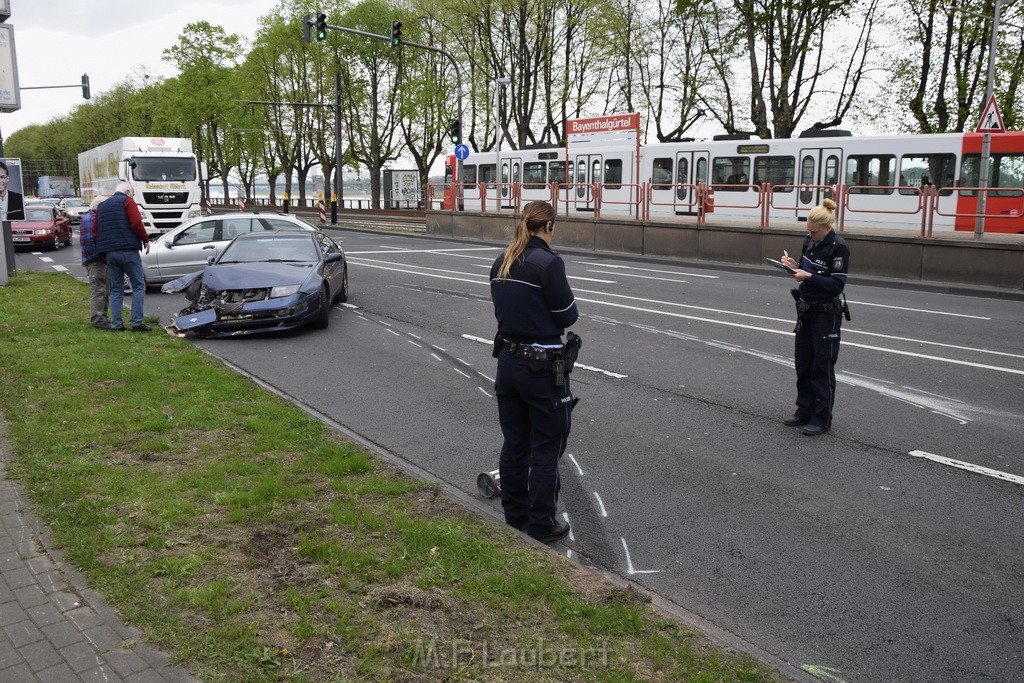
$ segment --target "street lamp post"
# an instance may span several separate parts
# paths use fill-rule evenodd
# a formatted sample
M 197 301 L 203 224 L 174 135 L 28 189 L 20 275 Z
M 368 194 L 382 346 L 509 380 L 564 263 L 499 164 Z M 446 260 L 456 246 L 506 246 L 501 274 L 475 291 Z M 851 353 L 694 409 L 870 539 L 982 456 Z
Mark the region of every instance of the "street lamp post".
M 501 141 L 502 137 L 501 130 L 500 105 L 500 98 L 503 88 L 512 82 L 509 77 L 499 77 L 494 80 L 495 86 L 495 148 L 496 160 L 495 169 L 496 179 L 500 182 L 501 178 L 500 173 L 501 166 L 500 161 Z M 500 200 L 501 186 L 498 184 L 499 190 L 495 193 L 496 211 L 500 211 Z
M 989 184 L 989 173 L 991 142 L 991 133 L 983 133 L 982 147 L 979 172 L 977 212 L 974 239 L 978 240 L 982 239 L 984 232 L 984 215 L 986 210 L 987 194 L 987 188 Z M 981 117 L 985 114 L 984 110 L 992 96 L 994 91 L 994 84 L 995 66 L 1001 6 L 1000 0 L 995 0 L 992 20 L 988 62 L 986 92 L 982 105 Z

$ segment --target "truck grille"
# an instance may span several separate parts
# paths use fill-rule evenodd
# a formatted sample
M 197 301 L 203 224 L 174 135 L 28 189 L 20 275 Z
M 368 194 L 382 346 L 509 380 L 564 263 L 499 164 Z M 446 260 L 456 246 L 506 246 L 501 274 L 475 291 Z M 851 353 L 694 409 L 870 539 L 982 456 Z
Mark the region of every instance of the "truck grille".
M 167 204 L 171 205 L 178 204 L 184 204 L 188 202 L 188 192 L 144 192 L 143 195 L 144 202 L 148 205 L 159 204 Z

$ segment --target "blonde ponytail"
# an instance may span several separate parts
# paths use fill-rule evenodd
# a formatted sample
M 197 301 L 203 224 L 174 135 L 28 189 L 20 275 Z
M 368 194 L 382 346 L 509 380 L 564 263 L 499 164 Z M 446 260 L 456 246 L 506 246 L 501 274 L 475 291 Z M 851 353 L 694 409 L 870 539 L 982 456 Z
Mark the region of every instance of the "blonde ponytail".
M 505 279 L 509 276 L 510 270 L 512 265 L 524 251 L 528 243 L 530 236 L 536 233 L 554 219 L 554 209 L 547 201 L 532 201 L 525 205 L 520 219 L 517 224 L 515 234 L 511 243 L 506 248 L 503 261 L 498 273 L 498 278 Z

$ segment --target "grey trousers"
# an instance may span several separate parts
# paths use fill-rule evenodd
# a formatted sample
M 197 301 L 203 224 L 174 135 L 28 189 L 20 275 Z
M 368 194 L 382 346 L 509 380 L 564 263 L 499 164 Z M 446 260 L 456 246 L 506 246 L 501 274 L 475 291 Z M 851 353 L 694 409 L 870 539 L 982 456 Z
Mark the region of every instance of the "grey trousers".
M 90 325 L 103 327 L 109 325 L 108 311 L 109 307 L 109 295 L 110 287 L 108 269 L 106 259 L 100 259 L 86 264 L 90 286 Z

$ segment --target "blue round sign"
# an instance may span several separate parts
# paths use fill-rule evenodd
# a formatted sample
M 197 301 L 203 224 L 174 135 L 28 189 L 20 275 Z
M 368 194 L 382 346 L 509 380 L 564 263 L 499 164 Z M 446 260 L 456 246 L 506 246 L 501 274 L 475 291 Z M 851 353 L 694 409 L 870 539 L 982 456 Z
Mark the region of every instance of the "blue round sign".
M 457 159 L 462 160 L 467 159 L 470 155 L 470 151 L 469 147 L 465 144 L 458 144 L 455 148 L 454 152 Z

